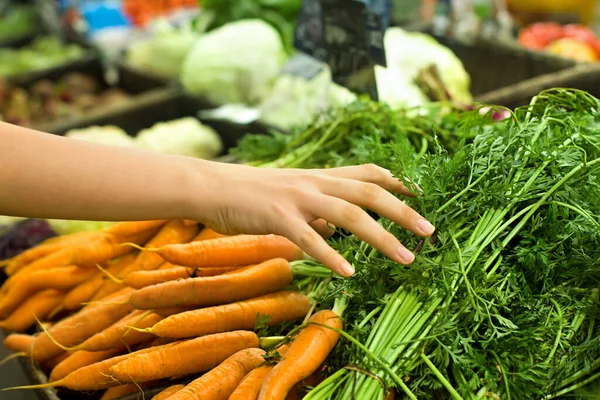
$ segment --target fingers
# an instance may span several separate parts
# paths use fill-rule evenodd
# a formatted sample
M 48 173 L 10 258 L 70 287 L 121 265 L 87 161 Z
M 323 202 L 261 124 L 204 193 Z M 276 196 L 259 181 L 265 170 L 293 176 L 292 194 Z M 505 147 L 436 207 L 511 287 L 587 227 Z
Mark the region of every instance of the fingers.
M 319 235 L 325 239 L 327 239 L 331 237 L 335 231 L 334 230 L 332 226 L 328 222 L 323 219 L 317 219 L 309 224 Z
M 341 276 L 348 277 L 354 275 L 354 269 L 341 255 L 331 248 L 319 234 L 309 225 L 301 219 L 294 219 L 287 222 L 288 227 L 286 236 L 303 250 L 307 254 Z
M 390 171 L 372 164 L 366 164 L 366 165 L 343 167 L 322 170 L 318 170 L 323 174 L 331 177 L 349 179 L 376 184 L 386 190 L 414 198 L 414 194 L 398 179 L 394 177 Z
M 319 199 L 318 205 L 318 211 L 322 217 L 338 226 L 342 227 L 350 231 L 360 239 L 365 242 L 376 248 L 389 258 L 405 265 L 414 262 L 415 255 L 407 249 L 399 242 L 397 238 L 380 225 L 366 213 L 363 209 L 356 205 L 335 197 L 326 196 Z
M 424 237 L 430 236 L 434 231 L 435 228 L 424 218 L 417 212 L 386 190 L 374 183 L 367 183 L 355 180 L 347 179 L 328 179 L 322 183 L 322 190 L 324 194 L 340 198 L 348 202 L 373 211 L 418 235 Z

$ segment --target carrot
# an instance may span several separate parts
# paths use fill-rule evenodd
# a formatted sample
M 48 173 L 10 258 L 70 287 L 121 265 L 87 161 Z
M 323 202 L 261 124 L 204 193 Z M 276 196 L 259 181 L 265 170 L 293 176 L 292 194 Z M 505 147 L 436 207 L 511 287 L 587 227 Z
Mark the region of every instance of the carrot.
M 134 383 L 130 383 L 125 385 L 113 387 L 106 390 L 99 400 L 110 400 L 117 399 L 128 394 L 136 392 L 140 390 L 138 386 Z
M 218 366 L 192 382 L 183 389 L 182 389 L 168 399 L 175 400 L 227 400 L 245 376 L 251 371 L 259 366 L 264 361 L 263 354 L 266 352 L 257 348 L 252 348 L 239 351 L 228 358 Z
M 230 396 L 228 400 L 256 400 L 263 383 L 274 366 L 272 365 L 265 364 L 249 372 L 240 383 Z M 286 344 L 279 347 L 276 351 L 282 356 L 286 353 L 290 346 Z
M 288 286 L 293 280 L 292 270 L 288 262 L 283 259 L 273 259 L 253 267 L 243 269 L 222 275 L 173 281 L 146 287 L 133 292 L 129 300 L 130 304 L 138 309 L 152 309 L 176 306 L 208 306 L 224 304 L 236 301 L 243 300 L 274 292 Z
M 0 327 L 9 331 L 22 332 L 36 325 L 36 319 L 44 319 L 61 303 L 64 296 L 63 293 L 55 290 L 50 289 L 37 293 L 25 301 L 4 320 L 0 321 Z
M 303 258 L 303 252 L 294 244 L 284 237 L 273 235 L 240 235 L 209 240 L 191 242 L 184 244 L 176 244 L 157 247 L 148 246 L 142 250 L 160 255 L 165 261 L 179 265 L 198 268 L 203 267 L 214 267 L 244 265 L 260 263 L 273 258 L 283 258 L 291 261 Z
M 272 326 L 284 322 L 300 319 L 306 315 L 310 308 L 309 299 L 302 293 L 290 291 L 283 291 L 243 301 L 185 312 L 173 315 L 164 319 L 145 331 L 161 337 L 182 338 L 199 336 L 216 333 L 244 329 L 254 329 L 258 315 L 269 316 L 268 326 Z
M 105 229 L 108 232 L 120 236 L 129 236 L 134 235 L 141 232 L 148 231 L 155 231 L 167 223 L 167 220 L 152 220 L 148 221 L 135 221 L 121 222 L 113 225 Z
M 50 371 L 67 358 L 71 356 L 71 353 L 62 351 L 63 352 L 54 357 L 50 359 L 45 361 L 42 366 L 46 369 Z
M 197 226 L 185 226 L 181 220 L 171 220 L 146 244 L 150 246 L 162 246 L 172 244 L 184 243 L 190 240 L 197 232 Z M 132 272 L 147 270 L 153 270 L 159 267 L 163 262 L 162 258 L 158 255 L 151 253 L 141 252 L 133 262 L 117 274 L 116 277 L 122 279 Z M 101 290 L 96 295 L 93 299 L 98 299 L 125 286 L 121 283 L 110 281 L 106 281 Z
M 174 268 L 148 271 L 135 271 L 126 276 L 122 283 L 128 286 L 136 289 L 140 289 L 144 287 L 175 280 L 188 278 L 194 275 L 194 271 L 192 268 L 180 267 L 172 267 Z
M 38 389 L 58 387 L 65 387 L 74 390 L 80 391 L 99 390 L 117 386 L 121 384 L 110 376 L 109 369 L 123 361 L 135 356 L 148 352 L 155 351 L 160 351 L 161 348 L 143 349 L 133 353 L 117 356 L 78 368 L 71 372 L 63 378 L 44 384 L 15 387 L 3 390 L 28 389 Z M 164 345 L 164 347 L 174 346 L 176 343 Z
M 81 232 L 79 233 L 51 238 L 32 248 L 27 250 L 8 261 L 5 271 L 7 275 L 12 275 L 18 271 L 19 269 L 36 260 L 66 247 L 75 245 L 91 239 L 100 235 L 100 232 Z
M 209 240 L 225 237 L 228 235 L 225 235 L 218 233 L 211 229 L 206 227 L 194 238 L 194 241 Z
M 311 323 L 301 330 L 282 359 L 268 375 L 261 389 L 258 400 L 283 400 L 295 384 L 308 377 L 316 371 L 336 345 L 340 335 L 331 329 L 316 324 L 326 325 L 338 329 L 342 329 L 343 325 L 340 317 L 332 311 L 328 310 L 318 311 L 307 321 Z
M 104 330 L 92 336 L 73 349 L 91 351 L 98 351 L 107 350 L 115 348 L 127 348 L 153 338 L 152 334 L 141 332 L 140 330 L 154 325 L 163 319 L 160 315 L 145 311 L 139 311 L 134 311 Z M 130 329 L 130 327 L 135 327 L 140 329 Z
M 9 334 L 4 340 L 4 346 L 10 350 L 14 352 L 29 353 L 30 348 L 35 338 L 35 337 L 31 335 L 21 334 Z
M 125 240 L 106 233 L 100 237 L 92 241 L 85 242 L 77 246 L 65 248 L 33 262 L 20 270 L 16 274 L 12 276 L 4 283 L 4 287 L 8 289 L 18 280 L 35 271 L 67 265 L 94 266 L 128 253 L 127 246 L 118 246 Z M 136 235 L 128 237 L 127 240 L 139 243 L 145 243 L 151 236 L 151 232 L 143 232 Z
M 186 387 L 182 384 L 177 384 L 179 385 L 174 385 L 167 388 L 162 391 L 154 396 L 153 396 L 151 400 L 165 400 L 176 393 L 180 390 Z
M 119 349 L 111 349 L 111 350 L 95 352 L 79 351 L 72 353 L 65 353 L 70 355 L 67 358 L 56 365 L 52 370 L 49 378 L 49 382 L 53 382 L 61 379 L 68 375 L 72 372 L 80 368 L 108 359 L 117 355 L 121 352 Z
M 118 382 L 143 382 L 176 376 L 180 376 L 208 371 L 231 355 L 242 349 L 258 347 L 258 338 L 254 332 L 246 331 L 235 331 L 205 336 L 165 346 L 156 350 L 130 357 L 110 368 L 110 373 Z
M 134 309 L 131 306 L 122 304 L 130 295 L 133 289 L 127 288 L 107 298 L 105 303 L 95 304 L 88 305 L 77 313 L 59 322 L 46 332 L 37 337 L 32 348 L 32 358 L 37 361 L 43 361 L 60 353 L 60 351 L 66 347 L 71 347 L 79 344 L 96 333 L 106 328 L 126 315 Z
M 95 272 L 92 270 L 75 266 L 67 266 L 38 271 L 34 272 L 28 276 L 28 279 L 19 281 L 8 292 L 0 303 L 0 315 L 7 315 L 11 312 L 28 297 L 35 293 L 45 289 L 53 289 L 61 291 L 66 291 L 76 286 L 84 281 Z
M 80 308 L 82 304 L 92 299 L 98 292 L 104 283 L 108 279 L 101 271 L 96 271 L 89 279 L 71 290 L 65 297 L 63 304 L 66 310 L 75 310 Z M 117 274 L 128 265 L 135 260 L 135 256 L 132 252 L 123 256 L 106 268 L 106 270 L 112 274 Z

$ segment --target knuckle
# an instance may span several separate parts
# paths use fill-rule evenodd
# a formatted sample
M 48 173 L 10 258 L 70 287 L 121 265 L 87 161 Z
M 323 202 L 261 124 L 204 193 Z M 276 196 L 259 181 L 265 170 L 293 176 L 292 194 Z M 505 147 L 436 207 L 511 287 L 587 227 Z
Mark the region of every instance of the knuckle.
M 350 224 L 354 224 L 360 222 L 361 219 L 364 212 L 361 208 L 353 204 L 346 204 L 342 209 L 342 215 L 343 220 Z
M 377 185 L 373 183 L 364 183 L 360 185 L 359 193 L 361 201 L 366 205 L 370 206 L 374 204 L 379 199 L 380 193 L 382 189 Z
M 311 229 L 303 229 L 301 233 L 298 236 L 298 246 L 299 246 L 304 249 L 307 248 L 312 248 L 317 242 L 320 238 L 320 237 L 317 238 L 318 234 L 314 231 Z

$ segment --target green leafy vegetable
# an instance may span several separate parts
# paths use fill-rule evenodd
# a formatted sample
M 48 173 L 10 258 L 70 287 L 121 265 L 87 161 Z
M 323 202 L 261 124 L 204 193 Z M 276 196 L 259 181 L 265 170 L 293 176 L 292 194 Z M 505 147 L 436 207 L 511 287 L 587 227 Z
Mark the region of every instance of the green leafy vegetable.
M 325 285 L 319 307 L 330 307 L 342 296 L 349 300 L 344 316 L 347 332 L 366 347 L 367 352 L 346 341 L 337 347 L 330 360 L 334 373 L 307 395 L 306 399 L 382 399 L 390 387 L 410 399 L 456 398 L 551 399 L 563 396 L 582 397 L 589 384 L 600 381 L 600 313 L 598 308 L 600 279 L 600 100 L 580 91 L 555 90 L 539 94 L 529 106 L 516 110 L 510 119 L 495 123 L 491 115 L 478 112 L 428 113 L 428 117 L 413 120 L 400 113 L 385 112 L 385 106 L 363 102 L 334 112 L 305 131 L 285 139 L 279 136 L 252 139 L 265 147 L 270 141 L 280 153 L 252 152 L 249 139 L 237 150 L 237 154 L 267 162 L 266 166 L 324 167 L 373 162 L 389 169 L 409 186 L 406 176 L 421 187 L 422 195 L 405 200 L 438 228 L 433 238 L 423 241 L 387 220 L 378 221 L 418 254 L 415 263 L 407 268 L 397 264 L 342 230 L 330 243 L 355 266 L 357 274 L 349 280 L 335 277 L 319 281 Z M 461 145 L 448 149 L 441 144 L 454 136 L 433 136 L 450 128 Z M 418 146 L 420 136 L 429 147 Z

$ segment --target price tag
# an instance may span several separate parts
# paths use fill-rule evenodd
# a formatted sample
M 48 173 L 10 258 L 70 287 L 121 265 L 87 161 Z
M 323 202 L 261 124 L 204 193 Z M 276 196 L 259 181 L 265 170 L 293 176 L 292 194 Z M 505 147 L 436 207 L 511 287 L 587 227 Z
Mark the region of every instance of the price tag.
M 323 38 L 323 26 L 321 0 L 304 0 L 296 22 L 294 41 L 295 48 L 319 60 L 323 61 L 327 61 L 327 52 Z
M 323 71 L 323 64 L 315 58 L 301 52 L 297 52 L 292 56 L 284 66 L 281 73 L 290 75 L 299 76 L 309 81 Z

